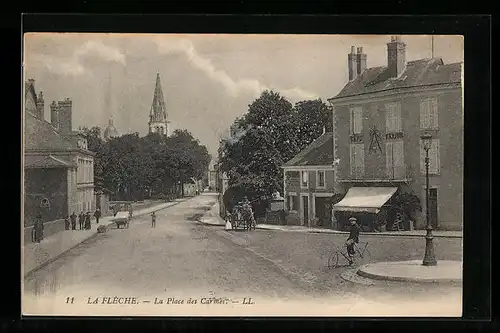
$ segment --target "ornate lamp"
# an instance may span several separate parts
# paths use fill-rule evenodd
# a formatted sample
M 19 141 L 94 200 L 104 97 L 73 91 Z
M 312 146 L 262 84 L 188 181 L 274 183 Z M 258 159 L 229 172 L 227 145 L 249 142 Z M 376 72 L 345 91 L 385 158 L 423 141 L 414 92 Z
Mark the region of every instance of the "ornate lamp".
M 438 265 L 435 256 L 433 242 L 432 226 L 430 222 L 429 199 L 429 151 L 431 147 L 432 141 L 432 135 L 427 132 L 421 135 L 422 144 L 425 151 L 425 158 L 426 182 L 426 237 L 425 235 L 426 240 L 425 257 L 424 255 L 423 264 L 425 266 L 433 266 Z

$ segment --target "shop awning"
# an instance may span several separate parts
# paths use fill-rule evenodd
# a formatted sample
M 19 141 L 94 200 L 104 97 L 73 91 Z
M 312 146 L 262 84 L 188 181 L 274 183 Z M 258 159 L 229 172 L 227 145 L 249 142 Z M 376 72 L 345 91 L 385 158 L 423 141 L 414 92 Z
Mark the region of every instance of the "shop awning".
M 397 191 L 397 187 L 351 187 L 345 196 L 341 201 L 334 205 L 334 210 L 341 211 L 361 212 L 378 213 L 380 209 L 392 196 Z

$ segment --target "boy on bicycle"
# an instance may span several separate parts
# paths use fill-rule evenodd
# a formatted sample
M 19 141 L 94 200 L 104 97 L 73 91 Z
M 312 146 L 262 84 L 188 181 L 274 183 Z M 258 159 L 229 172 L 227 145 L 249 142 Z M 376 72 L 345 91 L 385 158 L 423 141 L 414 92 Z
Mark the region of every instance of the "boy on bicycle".
M 347 248 L 347 252 L 349 257 L 349 264 L 352 266 L 353 262 L 352 258 L 355 253 L 354 246 L 354 244 L 359 242 L 359 238 L 360 228 L 357 223 L 357 219 L 353 217 L 349 218 L 350 225 L 351 223 L 349 236 L 345 244 Z

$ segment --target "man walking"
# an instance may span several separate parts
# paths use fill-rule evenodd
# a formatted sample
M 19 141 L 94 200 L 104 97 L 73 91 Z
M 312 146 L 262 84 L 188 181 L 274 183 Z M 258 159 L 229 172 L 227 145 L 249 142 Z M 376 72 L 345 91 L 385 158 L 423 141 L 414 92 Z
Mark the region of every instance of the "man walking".
M 82 230 L 83 230 L 84 224 L 84 219 L 85 219 L 83 211 L 81 212 L 80 213 L 78 217 L 79 223 L 79 229 Z
M 69 230 L 70 228 L 70 221 L 69 216 L 66 216 L 64 220 L 65 228 L 65 230 Z
M 33 231 L 33 238 L 32 240 L 37 243 L 40 243 L 43 238 L 44 225 L 43 223 L 41 213 L 37 214 L 34 224 Z
M 152 228 L 155 228 L 156 226 L 156 217 L 155 212 L 152 212 L 151 216 L 152 218 Z
M 97 208 L 94 214 L 94 216 L 96 219 L 96 224 L 99 224 L 99 220 L 101 216 L 101 213 L 99 208 Z
M 76 229 L 76 221 L 77 217 L 75 213 L 73 212 L 70 217 L 71 223 L 71 229 L 74 230 Z
M 85 228 L 86 230 L 90 230 L 91 228 L 91 218 L 90 211 L 88 211 L 85 215 Z

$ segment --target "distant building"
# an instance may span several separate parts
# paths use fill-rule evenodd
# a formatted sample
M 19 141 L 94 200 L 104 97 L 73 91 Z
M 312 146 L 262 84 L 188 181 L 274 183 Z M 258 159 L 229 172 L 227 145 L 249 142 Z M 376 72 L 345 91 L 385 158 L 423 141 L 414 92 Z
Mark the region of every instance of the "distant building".
M 168 120 L 168 115 L 166 105 L 164 98 L 160 80 L 160 76 L 157 72 L 156 82 L 153 99 L 152 105 L 150 111 L 150 118 L 148 124 L 149 129 L 149 133 L 157 133 L 168 136 L 170 135 L 170 129 L 169 127 L 170 123 Z
M 113 123 L 113 117 L 110 117 L 108 124 L 103 134 L 104 140 L 108 141 L 109 140 L 112 138 L 117 137 L 119 137 L 119 133 Z
M 330 227 L 331 223 L 331 199 L 334 194 L 333 149 L 333 133 L 326 132 L 281 167 L 284 169 L 284 200 L 285 210 L 289 212 L 287 224 L 292 224 L 308 226 L 319 226 Z M 312 221 L 317 221 L 316 225 L 313 225 Z
M 68 98 L 62 101 L 54 102 L 50 105 L 51 122 L 47 122 L 44 118 L 44 103 L 42 91 L 37 97 L 35 87 L 35 81 L 30 79 L 25 84 L 24 137 L 24 225 L 31 225 L 37 213 L 41 213 L 43 221 L 49 221 L 61 219 L 74 212 L 95 210 L 95 203 L 93 177 L 94 154 L 88 150 L 86 139 L 81 133 L 72 131 L 72 101 Z
M 334 207 L 344 219 L 353 214 L 377 215 L 384 204 L 390 203 L 391 198 L 399 193 L 413 193 L 420 199 L 423 214 L 426 210 L 424 150 L 421 138 L 421 133 L 431 133 L 433 138 L 430 152 L 430 197 L 429 208 L 432 224 L 439 229 L 461 229 L 463 218 L 463 109 L 462 102 L 461 63 L 445 64 L 441 58 L 422 59 L 406 62 L 406 44 L 397 36 L 393 36 L 387 46 L 387 66 L 367 68 L 367 57 L 361 48 L 352 47 L 348 60 L 349 81 L 338 95 L 328 100 L 333 107 L 334 130 L 335 134 L 334 155 L 340 160 L 335 176 L 335 192 L 346 194 L 345 198 Z M 418 213 L 416 217 L 416 227 L 423 229 L 426 215 Z

